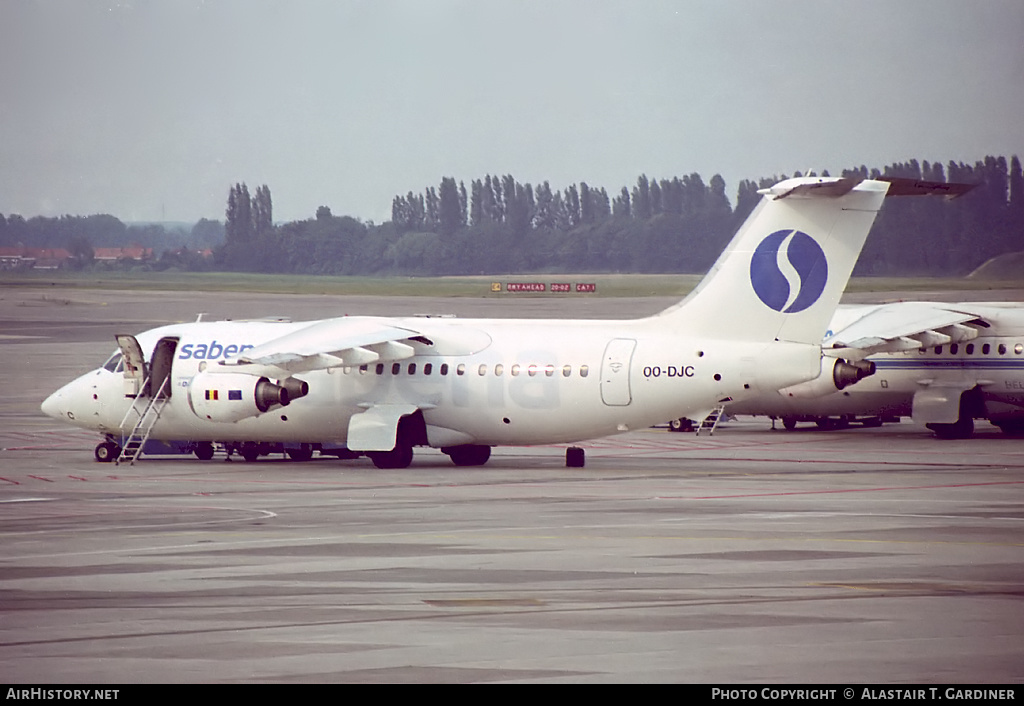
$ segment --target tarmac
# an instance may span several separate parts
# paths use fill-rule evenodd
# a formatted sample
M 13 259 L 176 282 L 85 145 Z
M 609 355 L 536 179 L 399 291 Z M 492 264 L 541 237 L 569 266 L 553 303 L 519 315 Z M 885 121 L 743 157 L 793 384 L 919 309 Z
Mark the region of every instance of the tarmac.
M 461 316 L 571 316 L 616 318 L 654 313 L 671 299 L 423 299 L 9 289 L 0 290 L 0 543 L 0 681 L 10 684 L 255 683 L 594 683 L 649 682 L 740 684 L 1021 683 L 1024 677 L 1024 443 L 982 423 L 971 440 L 941 441 L 909 422 L 872 429 L 785 432 L 762 418 L 728 422 L 708 436 L 654 428 L 585 443 L 587 466 L 566 469 L 563 446 L 498 448 L 483 468 L 457 468 L 440 452 L 421 448 L 407 470 L 377 470 L 368 460 L 291 462 L 276 456 L 253 462 L 146 456 L 132 466 L 96 463 L 92 451 L 99 438 L 47 418 L 38 409 L 43 398 L 65 382 L 100 365 L 114 349 L 113 335 L 207 314 L 206 318 L 287 315 L 300 319 L 361 313 L 455 313 Z

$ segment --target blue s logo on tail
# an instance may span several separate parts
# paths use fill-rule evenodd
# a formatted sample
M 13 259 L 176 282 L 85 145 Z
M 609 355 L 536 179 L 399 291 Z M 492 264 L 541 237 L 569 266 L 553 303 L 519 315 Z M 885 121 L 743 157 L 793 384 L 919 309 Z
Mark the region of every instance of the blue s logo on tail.
M 755 292 L 764 304 L 774 310 L 785 313 L 798 313 L 810 307 L 820 298 L 828 279 L 828 264 L 823 250 L 812 237 L 798 230 L 779 230 L 769 235 L 758 245 L 751 259 L 750 270 L 751 283 Z

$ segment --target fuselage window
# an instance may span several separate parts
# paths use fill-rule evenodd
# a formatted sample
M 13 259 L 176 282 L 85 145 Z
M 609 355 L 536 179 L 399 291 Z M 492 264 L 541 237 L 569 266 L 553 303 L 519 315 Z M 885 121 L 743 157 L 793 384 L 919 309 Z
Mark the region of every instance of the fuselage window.
M 562 373 L 563 377 L 570 377 L 571 375 L 572 369 L 571 365 L 564 365 L 562 369 Z
M 375 370 L 377 375 L 383 375 L 385 367 L 383 363 L 378 363 L 376 366 Z
M 399 375 L 401 370 L 401 364 L 399 363 L 393 363 L 391 371 L 392 375 Z
M 1007 351 L 1007 348 L 1005 344 L 999 344 L 998 347 L 998 353 L 1001 355 L 1005 355 Z
M 512 376 L 518 376 L 520 372 L 520 365 L 514 363 L 511 367 L 510 371 Z
M 410 363 L 408 366 L 408 374 L 410 375 L 414 375 L 416 371 L 416 367 L 417 367 L 415 363 Z
M 538 370 L 538 366 L 534 364 L 531 364 L 528 368 L 528 375 L 532 377 L 536 375 Z
M 423 374 L 427 376 L 431 375 L 432 373 L 432 364 L 430 363 L 425 363 L 423 367 Z
M 499 363 L 494 366 L 494 374 L 497 376 L 501 376 L 503 373 L 503 365 Z
M 941 346 L 937 346 L 935 349 L 935 354 L 937 355 L 941 355 L 942 353 L 943 347 Z
M 965 351 L 967 355 L 972 355 L 974 352 L 974 344 L 967 344 L 965 348 Z
M 984 355 L 988 355 L 990 353 L 991 349 L 991 345 L 987 343 L 982 345 L 982 352 Z
M 368 368 L 367 365 L 360 365 L 359 370 L 360 374 L 364 374 L 366 373 Z
M 1017 343 L 1014 348 L 1014 350 L 1015 354 L 1019 355 L 1023 353 L 1024 353 L 1024 344 L 1020 343 Z
M 480 377 L 486 375 L 487 369 L 487 365 L 485 364 L 480 364 L 478 369 L 478 373 Z
M 955 355 L 958 353 L 959 345 L 954 343 L 950 345 L 950 353 L 951 355 Z
M 448 372 L 449 367 L 447 363 L 442 363 L 440 367 L 440 375 L 445 376 L 449 373 Z
M 555 370 L 555 366 L 550 364 L 545 367 L 545 375 L 548 377 L 552 377 L 554 374 Z
M 580 368 L 580 376 L 584 378 L 588 376 L 589 372 L 589 366 L 585 365 L 581 365 Z
M 456 369 L 456 375 L 461 376 L 465 374 L 465 370 L 466 368 L 465 364 L 459 364 Z

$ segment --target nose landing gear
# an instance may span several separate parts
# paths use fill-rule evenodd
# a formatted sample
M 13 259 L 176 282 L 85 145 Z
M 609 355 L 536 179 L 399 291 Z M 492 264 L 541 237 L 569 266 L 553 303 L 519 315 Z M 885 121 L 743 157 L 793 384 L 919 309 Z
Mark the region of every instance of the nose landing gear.
M 103 463 L 108 463 L 117 459 L 121 452 L 121 447 L 115 442 L 109 439 L 97 445 L 94 451 L 95 461 Z

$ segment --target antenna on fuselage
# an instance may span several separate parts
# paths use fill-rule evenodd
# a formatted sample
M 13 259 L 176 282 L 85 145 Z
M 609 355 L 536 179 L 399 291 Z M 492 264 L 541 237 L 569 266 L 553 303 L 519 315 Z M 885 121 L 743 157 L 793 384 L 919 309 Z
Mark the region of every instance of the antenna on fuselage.
M 197 316 L 196 323 L 201 322 L 203 318 L 206 314 L 206 312 L 200 312 Z

